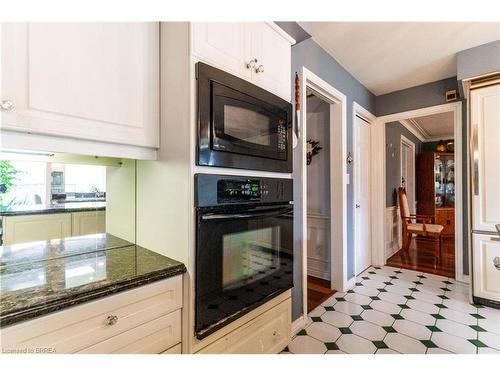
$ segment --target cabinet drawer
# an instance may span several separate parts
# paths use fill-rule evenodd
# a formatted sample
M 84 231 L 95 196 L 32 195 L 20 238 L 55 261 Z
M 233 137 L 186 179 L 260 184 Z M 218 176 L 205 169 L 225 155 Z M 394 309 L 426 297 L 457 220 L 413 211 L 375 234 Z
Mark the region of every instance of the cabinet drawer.
M 78 352 L 85 354 L 105 354 L 109 353 L 120 354 L 156 354 L 162 352 L 181 341 L 181 310 L 177 310 L 169 314 L 136 327 Z
M 200 354 L 253 354 L 278 353 L 289 343 L 291 335 L 291 299 L 287 299 L 246 324 L 199 351 Z
M 176 310 L 182 308 L 182 275 L 150 284 L 95 301 L 84 304 L 4 329 L 1 334 L 3 348 L 28 348 L 45 347 L 54 348 L 57 353 L 74 353 L 144 324 Z M 117 316 L 116 324 L 108 325 L 108 316 Z
M 473 234 L 474 244 L 473 252 L 474 270 L 473 278 L 474 284 L 474 296 L 480 297 L 500 302 L 500 270 L 495 267 L 495 259 L 498 258 L 497 262 L 500 261 L 500 241 L 495 239 L 500 239 L 500 238 L 492 236 Z

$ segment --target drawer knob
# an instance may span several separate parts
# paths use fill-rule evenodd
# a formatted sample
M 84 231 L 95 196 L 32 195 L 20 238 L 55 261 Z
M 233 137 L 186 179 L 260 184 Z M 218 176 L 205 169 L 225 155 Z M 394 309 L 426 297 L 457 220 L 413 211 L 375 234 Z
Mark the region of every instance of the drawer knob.
M 108 315 L 106 319 L 107 325 L 111 326 L 116 324 L 118 321 L 118 316 L 114 315 Z
M 273 331 L 273 337 L 279 337 L 282 335 L 277 331 Z
M 14 109 L 14 105 L 12 101 L 8 100 L 2 100 L 0 103 L 0 110 L 3 111 L 11 111 Z
M 500 257 L 496 256 L 498 257 L 496 257 L 493 259 L 493 263 L 496 269 L 499 270 L 500 270 Z
M 246 65 L 247 69 L 250 69 L 255 67 L 255 66 L 258 61 L 255 57 L 254 59 L 250 60 Z
M 255 68 L 255 72 L 258 73 L 263 73 L 264 71 L 264 67 L 263 65 L 259 65 L 259 66 Z

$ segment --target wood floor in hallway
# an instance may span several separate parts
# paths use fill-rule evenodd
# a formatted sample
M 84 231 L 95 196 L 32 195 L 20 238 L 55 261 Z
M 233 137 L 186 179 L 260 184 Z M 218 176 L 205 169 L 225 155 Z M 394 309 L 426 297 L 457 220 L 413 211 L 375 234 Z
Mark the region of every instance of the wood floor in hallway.
M 325 301 L 330 297 L 337 291 L 330 289 L 330 281 L 314 277 L 308 275 L 307 280 L 307 305 L 308 313 Z
M 437 241 L 432 239 L 416 238 L 413 239 L 408 253 L 400 250 L 388 259 L 386 264 L 389 266 L 404 268 L 438 275 L 455 278 L 455 244 L 454 237 L 445 237 L 443 240 L 442 259 L 437 263 L 436 254 L 438 246 Z

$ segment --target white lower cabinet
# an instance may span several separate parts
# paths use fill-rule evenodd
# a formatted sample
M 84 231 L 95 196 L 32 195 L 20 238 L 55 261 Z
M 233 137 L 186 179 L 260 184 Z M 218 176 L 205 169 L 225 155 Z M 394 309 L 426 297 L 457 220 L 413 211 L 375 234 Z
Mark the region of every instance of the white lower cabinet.
M 172 278 L 160 281 L 91 302 L 86 303 L 51 314 L 14 325 L 0 330 L 1 344 L 3 352 L 19 349 L 49 348 L 59 354 L 70 353 L 92 353 L 96 354 L 115 353 L 162 353 L 181 343 L 182 276 L 178 275 Z
M 266 354 L 279 353 L 290 342 L 291 336 L 291 299 L 289 298 L 240 327 L 199 351 L 198 354 Z
M 98 233 L 102 233 L 106 232 L 106 219 L 105 210 L 99 211 L 92 211 L 76 212 L 72 213 L 72 236 L 80 236 Z
M 4 216 L 2 221 L 3 231 L 3 245 L 9 245 L 19 243 L 65 238 L 106 232 L 106 219 L 104 210 L 96 211 L 89 211 L 55 214 Z
M 62 214 L 23 215 L 17 216 L 7 216 L 3 218 L 2 227 L 3 225 L 3 244 L 7 245 L 26 242 L 47 240 L 59 238 L 70 237 L 72 233 L 71 213 L 64 213 Z
M 500 237 L 491 235 L 473 234 L 473 280 L 474 296 L 500 302 Z

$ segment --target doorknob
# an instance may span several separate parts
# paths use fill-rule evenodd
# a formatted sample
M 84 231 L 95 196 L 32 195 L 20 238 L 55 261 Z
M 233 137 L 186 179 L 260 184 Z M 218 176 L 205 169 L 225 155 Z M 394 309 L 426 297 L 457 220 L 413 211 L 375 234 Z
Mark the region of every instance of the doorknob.
M 360 204 L 356 204 L 355 206 L 356 208 L 360 208 L 361 207 Z
M 3 111 L 10 111 L 14 109 L 14 103 L 9 100 L 2 100 L 0 103 L 0 110 Z

